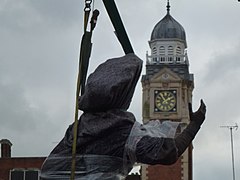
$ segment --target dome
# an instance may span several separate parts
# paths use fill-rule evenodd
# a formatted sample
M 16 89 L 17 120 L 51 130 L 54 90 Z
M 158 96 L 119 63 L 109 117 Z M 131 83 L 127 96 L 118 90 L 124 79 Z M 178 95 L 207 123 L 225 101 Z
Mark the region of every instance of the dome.
M 156 24 L 152 32 L 151 37 L 151 41 L 155 40 L 164 39 L 177 39 L 183 42 L 185 45 L 187 47 L 185 31 L 181 24 L 176 21 L 170 14 L 169 12 L 170 7 L 168 3 L 167 10 L 167 15 L 161 20 Z

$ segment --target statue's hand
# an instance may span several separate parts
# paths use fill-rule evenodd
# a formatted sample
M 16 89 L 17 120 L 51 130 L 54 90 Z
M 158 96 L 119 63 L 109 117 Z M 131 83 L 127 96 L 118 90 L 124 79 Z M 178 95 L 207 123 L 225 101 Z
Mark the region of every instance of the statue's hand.
M 201 103 L 199 108 L 196 112 L 192 112 L 192 105 L 193 104 L 189 103 L 189 109 L 190 121 L 193 121 L 200 125 L 204 122 L 205 118 L 206 110 L 206 106 L 201 98 L 200 104 Z

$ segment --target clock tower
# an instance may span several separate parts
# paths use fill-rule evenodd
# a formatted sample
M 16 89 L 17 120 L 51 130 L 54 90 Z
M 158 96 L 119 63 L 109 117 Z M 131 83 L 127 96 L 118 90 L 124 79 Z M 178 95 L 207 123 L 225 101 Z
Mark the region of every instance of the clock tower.
M 142 76 L 142 86 L 143 98 L 142 100 L 143 104 L 142 115 L 144 124 L 150 120 L 154 120 L 158 119 L 162 121 L 167 120 L 189 123 L 188 103 L 192 101 L 192 93 L 194 86 L 193 74 L 189 74 L 189 63 L 187 55 L 187 45 L 185 31 L 183 27 L 170 15 L 170 6 L 168 1 L 167 6 L 167 14 L 155 26 L 152 32 L 149 44 L 152 53 L 146 55 L 146 74 Z M 174 165 L 168 166 L 159 165 L 153 166 L 142 165 L 142 180 L 192 180 L 192 147 L 189 147 Z

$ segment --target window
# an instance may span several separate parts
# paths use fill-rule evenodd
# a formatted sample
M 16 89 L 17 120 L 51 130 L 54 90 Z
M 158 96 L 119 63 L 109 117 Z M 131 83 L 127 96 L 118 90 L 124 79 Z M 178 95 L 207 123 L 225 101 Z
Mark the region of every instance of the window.
M 38 171 L 28 170 L 30 171 L 25 171 L 25 180 L 38 180 L 38 173 L 39 175 Z
M 10 180 L 39 180 L 39 171 L 37 170 L 33 170 L 17 169 L 13 169 L 12 171 L 11 169 L 10 176 Z
M 168 55 L 173 55 L 173 48 L 174 47 L 170 46 L 168 48 Z
M 165 61 L 165 57 L 160 57 L 160 61 L 163 62 Z
M 168 46 L 168 62 L 172 62 L 173 60 L 173 53 L 174 55 L 173 47 L 172 46 Z
M 11 172 L 11 176 L 10 180 L 24 180 L 24 171 L 20 170 L 14 170 L 12 171 Z
M 157 60 L 157 48 L 155 47 L 153 47 L 152 52 L 153 58 L 153 62 L 155 62 L 156 64 Z
M 159 49 L 159 54 L 162 56 L 166 55 L 165 54 L 165 50 L 164 46 L 161 46 Z
M 178 46 L 176 49 L 176 55 L 181 55 L 181 48 Z
M 160 46 L 159 51 L 160 58 L 160 62 L 164 62 L 165 60 L 165 50 L 164 46 Z
M 181 48 L 178 46 L 176 49 L 176 61 L 179 62 L 181 61 L 180 54 L 181 56 Z
M 173 57 L 168 57 L 168 61 L 171 62 L 173 61 Z
M 157 50 L 156 47 L 153 47 L 152 52 L 153 55 L 156 55 L 157 54 Z

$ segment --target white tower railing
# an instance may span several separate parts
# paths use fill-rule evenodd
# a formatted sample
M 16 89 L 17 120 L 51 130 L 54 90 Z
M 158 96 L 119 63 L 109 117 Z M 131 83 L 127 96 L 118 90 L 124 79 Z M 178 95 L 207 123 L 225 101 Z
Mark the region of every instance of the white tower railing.
M 147 62 L 146 60 L 147 65 L 164 64 L 185 64 L 189 65 L 188 59 L 186 54 L 184 55 L 150 55 L 146 54 L 146 58 Z

